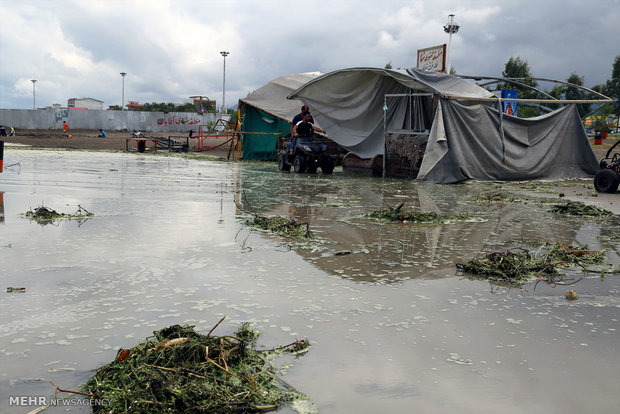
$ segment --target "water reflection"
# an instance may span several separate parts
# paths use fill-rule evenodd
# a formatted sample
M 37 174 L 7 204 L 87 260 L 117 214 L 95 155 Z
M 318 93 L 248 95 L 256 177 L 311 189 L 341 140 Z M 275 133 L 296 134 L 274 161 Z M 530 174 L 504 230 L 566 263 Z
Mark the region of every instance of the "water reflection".
M 260 169 L 246 169 L 243 177 L 246 211 L 260 211 L 264 214 L 295 218 L 302 222 L 308 222 L 318 240 L 306 247 L 296 250 L 305 259 L 332 274 L 358 281 L 386 283 L 398 281 L 404 278 L 432 278 L 454 275 L 454 263 L 493 251 L 509 243 L 541 241 L 570 243 L 575 239 L 576 229 L 548 211 L 549 206 L 538 201 L 525 200 L 511 203 L 482 203 L 474 201 L 489 185 L 479 184 L 446 186 L 398 180 L 381 180 L 368 177 L 348 179 L 341 177 L 327 177 L 269 173 Z M 443 214 L 471 213 L 475 221 L 443 224 L 387 223 L 368 218 L 367 214 L 384 206 L 396 206 L 402 203 L 406 210 L 415 209 Z
M 259 343 L 269 347 L 307 336 L 314 347 L 290 367 L 284 380 L 311 396 L 322 412 L 459 412 L 548 413 L 613 412 L 618 405 L 618 321 L 620 317 L 620 277 L 590 275 L 578 283 L 579 301 L 566 302 L 563 288 L 544 285 L 493 292 L 487 282 L 455 277 L 454 261 L 484 254 L 514 240 L 558 241 L 608 249 L 610 262 L 619 264 L 618 218 L 596 221 L 555 216 L 537 198 L 515 203 L 475 203 L 472 199 L 481 192 L 496 191 L 495 184 L 421 185 L 408 181 L 362 177 L 280 174 L 274 165 L 254 163 L 238 164 L 125 154 L 7 150 L 7 163 L 20 161 L 21 171 L 4 171 L 0 183 L 5 201 L 5 221 L 0 230 L 0 287 L 25 286 L 26 293 L 0 293 L 0 412 L 25 412 L 24 407 L 8 407 L 9 395 L 53 395 L 49 381 L 74 390 L 92 374 L 92 369 L 113 359 L 119 347 L 131 347 L 165 325 L 189 323 L 206 333 L 225 314 L 220 333 L 234 331 L 242 321 L 251 321 L 262 333 Z M 293 246 L 289 241 L 247 228 L 242 221 L 252 210 L 307 220 L 318 236 L 311 246 Z M 481 221 L 446 225 L 387 224 L 364 217 L 371 210 L 400 203 L 446 214 L 472 213 Z M 42 228 L 21 215 L 41 203 L 62 212 L 73 212 L 79 204 L 96 215 L 80 226 L 71 220 Z

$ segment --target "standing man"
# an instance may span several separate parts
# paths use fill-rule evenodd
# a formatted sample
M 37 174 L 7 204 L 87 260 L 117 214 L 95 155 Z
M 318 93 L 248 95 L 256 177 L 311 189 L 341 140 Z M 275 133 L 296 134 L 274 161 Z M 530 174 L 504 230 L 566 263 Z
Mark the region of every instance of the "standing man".
M 68 125 L 66 121 L 63 121 L 63 135 L 66 137 L 68 137 Z

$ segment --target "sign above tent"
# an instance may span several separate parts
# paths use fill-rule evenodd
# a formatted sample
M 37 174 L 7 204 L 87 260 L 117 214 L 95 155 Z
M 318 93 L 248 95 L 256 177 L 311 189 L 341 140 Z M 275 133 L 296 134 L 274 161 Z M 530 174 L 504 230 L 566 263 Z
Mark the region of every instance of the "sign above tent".
M 440 45 L 418 50 L 417 53 L 417 69 L 439 72 L 445 72 L 446 60 L 446 44 L 442 44 L 444 45 Z

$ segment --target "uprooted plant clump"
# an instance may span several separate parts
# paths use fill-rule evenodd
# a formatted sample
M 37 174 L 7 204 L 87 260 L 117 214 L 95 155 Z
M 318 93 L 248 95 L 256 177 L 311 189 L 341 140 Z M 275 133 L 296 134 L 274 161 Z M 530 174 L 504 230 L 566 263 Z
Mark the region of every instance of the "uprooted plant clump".
M 65 219 L 66 220 L 85 220 L 95 215 L 89 212 L 78 204 L 78 210 L 73 214 L 67 214 L 59 213 L 56 211 L 47 207 L 43 206 L 38 207 L 25 213 L 25 216 L 35 221 L 39 224 L 50 224 L 57 220 Z
M 535 251 L 522 247 L 516 247 L 488 254 L 485 258 L 456 263 L 457 269 L 494 281 L 507 283 L 514 286 L 520 286 L 537 279 L 555 283 L 564 277 L 560 269 L 575 266 L 581 266 L 585 271 L 587 265 L 602 264 L 605 257 L 605 251 L 588 250 L 587 246 L 580 248 L 560 243 L 549 244 L 545 243 Z
M 449 222 L 470 220 L 472 217 L 467 214 L 445 215 L 434 212 L 408 211 L 401 211 L 405 203 L 401 203 L 398 207 L 384 207 L 379 210 L 372 211 L 366 216 L 380 220 L 421 223 L 445 223 Z
M 298 340 L 291 344 L 268 351 L 256 351 L 255 346 L 259 334 L 244 323 L 233 335 L 215 336 L 210 335 L 216 326 L 206 335 L 198 334 L 191 325 L 174 325 L 154 332 L 154 336 L 128 350 L 119 350 L 116 360 L 98 369 L 96 374 L 83 386 L 84 393 L 92 398 L 109 400 L 109 405 L 93 407 L 94 412 L 198 412 L 221 413 L 270 411 L 308 398 L 277 378 L 271 361 L 274 357 L 285 353 L 304 354 L 310 347 L 308 340 Z
M 596 216 L 594 217 L 611 215 L 612 213 L 607 210 L 580 202 L 570 202 L 562 204 L 556 204 L 553 206 L 551 211 L 555 213 L 582 216 Z
M 284 236 L 292 238 L 312 238 L 313 236 L 308 223 L 300 223 L 295 219 L 290 219 L 280 216 L 276 216 L 268 217 L 257 214 L 255 214 L 251 220 L 247 220 L 247 224 L 253 227 L 272 232 Z
M 473 198 L 472 201 L 476 203 L 481 203 L 504 202 L 511 203 L 514 202 L 521 202 L 521 200 L 517 198 L 511 196 L 505 193 L 499 192 L 494 193 L 487 193 Z

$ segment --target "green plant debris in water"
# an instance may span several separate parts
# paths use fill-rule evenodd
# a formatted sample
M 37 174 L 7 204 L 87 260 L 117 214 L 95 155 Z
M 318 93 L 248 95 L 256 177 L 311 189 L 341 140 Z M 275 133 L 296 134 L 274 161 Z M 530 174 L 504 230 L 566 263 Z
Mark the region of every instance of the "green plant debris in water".
M 98 369 L 96 374 L 84 385 L 83 391 L 96 399 L 108 399 L 109 405 L 93 406 L 93 412 L 142 412 L 146 413 L 177 412 L 229 413 L 270 411 L 285 406 L 291 406 L 295 401 L 308 398 L 277 378 L 271 360 L 275 357 L 284 353 L 303 354 L 310 348 L 308 340 L 298 340 L 291 344 L 268 351 L 257 351 L 255 347 L 259 334 L 245 323 L 233 335 L 217 336 L 198 334 L 191 325 L 174 325 L 154 332 L 154 336 L 128 350 L 119 350 L 116 360 Z
M 605 251 L 588 250 L 587 246 L 581 248 L 577 248 L 570 245 L 564 245 L 560 243 L 553 244 L 544 244 L 534 251 L 521 247 L 510 248 L 500 252 L 494 252 L 481 259 L 477 259 L 456 263 L 457 269 L 494 281 L 506 282 L 514 286 L 521 286 L 531 281 L 538 279 L 554 282 L 562 279 L 563 275 L 559 269 L 574 266 L 580 266 L 585 270 L 587 265 L 604 263 Z
M 562 204 L 555 204 L 551 211 L 555 213 L 582 216 L 606 216 L 613 214 L 609 211 L 595 206 L 588 205 L 584 203 L 580 202 L 570 202 Z
M 255 214 L 251 220 L 247 220 L 247 224 L 253 227 L 272 232 L 284 236 L 298 239 L 299 238 L 312 238 L 313 236 L 307 223 L 300 223 L 295 219 L 290 219 L 279 216 L 268 217 L 257 214 Z
M 479 203 L 500 202 L 517 202 L 521 201 L 519 199 L 500 192 L 495 193 L 490 193 L 486 194 L 473 198 L 473 202 Z
M 40 224 L 49 224 L 61 219 L 82 221 L 95 215 L 89 212 L 78 204 L 78 210 L 73 214 L 64 214 L 43 206 L 38 207 L 25 213 L 25 216 L 35 221 Z
M 445 215 L 434 212 L 406 211 L 402 211 L 403 203 L 402 203 L 397 207 L 385 207 L 368 213 L 368 217 L 369 217 L 381 220 L 420 223 L 445 223 L 455 221 L 464 221 L 473 218 L 467 214 Z

